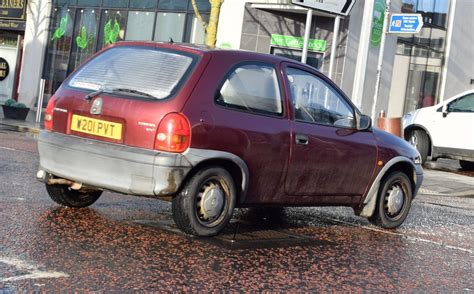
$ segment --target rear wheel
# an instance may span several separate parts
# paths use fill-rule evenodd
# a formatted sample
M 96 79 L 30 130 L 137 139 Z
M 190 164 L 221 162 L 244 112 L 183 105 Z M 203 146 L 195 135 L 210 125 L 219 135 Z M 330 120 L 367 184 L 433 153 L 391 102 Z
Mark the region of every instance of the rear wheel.
M 236 198 L 236 189 L 234 181 L 232 177 L 228 171 L 219 167 L 208 167 L 197 172 L 185 185 L 181 192 L 172 200 L 172 212 L 175 223 L 179 229 L 188 234 L 198 236 L 211 236 L 216 235 L 227 225 L 231 218 L 235 206 Z
M 428 136 L 425 131 L 416 129 L 418 130 L 413 130 L 410 132 L 409 139 L 410 144 L 414 146 L 417 149 L 421 156 L 422 163 L 425 163 L 427 159 L 429 151 L 429 140 Z
M 380 187 L 377 200 L 377 204 L 373 216 L 369 220 L 374 224 L 381 227 L 390 229 L 398 227 L 403 223 L 407 216 L 411 206 L 412 196 L 412 187 L 410 181 L 405 173 L 401 172 L 393 172 L 384 179 Z
M 81 208 L 86 207 L 91 205 L 98 200 L 102 193 L 102 190 L 72 190 L 69 186 L 65 185 L 50 185 L 46 184 L 46 189 L 51 199 L 57 203 L 64 206 L 76 208 Z
M 473 161 L 469 161 L 461 160 L 459 162 L 461 167 L 463 168 L 461 169 L 472 171 L 470 170 L 474 170 L 474 163 Z

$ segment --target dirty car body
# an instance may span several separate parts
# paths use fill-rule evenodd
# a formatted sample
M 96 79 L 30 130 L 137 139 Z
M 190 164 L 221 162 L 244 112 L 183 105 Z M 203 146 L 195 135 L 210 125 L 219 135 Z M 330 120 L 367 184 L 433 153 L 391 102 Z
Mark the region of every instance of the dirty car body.
M 218 234 L 228 222 L 235 207 L 264 206 L 350 206 L 357 214 L 367 217 L 382 227 L 393 228 L 399 226 L 406 216 L 423 178 L 418 152 L 407 142 L 371 127 L 371 119 L 361 113 L 332 81 L 313 68 L 295 61 L 270 55 L 231 50 L 210 50 L 189 45 L 142 42 L 122 42 L 103 50 L 75 71 L 63 84 L 49 102 L 45 117 L 45 129 L 40 132 L 38 146 L 40 157 L 38 179 L 44 182 L 51 198 L 59 204 L 72 207 L 83 207 L 93 204 L 104 190 L 139 196 L 153 197 L 172 201 L 173 217 L 179 228 L 190 235 L 209 236 Z

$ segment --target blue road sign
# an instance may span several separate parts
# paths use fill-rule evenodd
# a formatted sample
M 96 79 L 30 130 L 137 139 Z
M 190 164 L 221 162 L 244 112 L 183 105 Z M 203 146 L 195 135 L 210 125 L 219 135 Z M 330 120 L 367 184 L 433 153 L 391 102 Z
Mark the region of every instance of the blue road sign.
M 421 29 L 423 25 L 423 20 L 421 14 L 392 14 L 390 20 L 390 24 L 388 32 L 390 33 L 401 34 L 407 33 L 408 34 L 418 33 Z

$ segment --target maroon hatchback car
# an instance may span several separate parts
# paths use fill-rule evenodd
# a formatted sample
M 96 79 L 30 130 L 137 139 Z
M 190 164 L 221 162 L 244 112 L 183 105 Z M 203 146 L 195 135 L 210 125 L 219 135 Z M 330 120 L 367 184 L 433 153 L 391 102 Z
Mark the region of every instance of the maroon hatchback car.
M 396 228 L 404 221 L 423 178 L 419 154 L 410 144 L 394 136 L 371 127 L 371 119 L 360 112 L 334 83 L 314 68 L 285 58 L 243 51 L 215 50 L 181 44 L 123 42 L 101 51 L 73 73 L 50 100 L 45 115 L 45 129 L 39 135 L 40 168 L 36 177 L 44 182 L 51 198 L 60 205 L 79 208 L 93 204 L 105 190 L 172 201 L 172 213 L 177 226 L 186 233 L 199 236 L 211 236 L 219 233 L 229 221 L 235 207 L 268 206 L 350 206 L 358 214 L 385 228 Z

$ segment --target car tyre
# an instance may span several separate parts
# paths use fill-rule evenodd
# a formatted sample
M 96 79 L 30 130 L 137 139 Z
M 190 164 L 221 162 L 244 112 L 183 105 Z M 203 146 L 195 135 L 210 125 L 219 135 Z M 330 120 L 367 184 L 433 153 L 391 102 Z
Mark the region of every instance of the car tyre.
M 393 172 L 384 178 L 379 189 L 376 207 L 373 216 L 369 218 L 372 223 L 383 228 L 391 229 L 399 227 L 405 220 L 409 212 L 411 205 L 413 192 L 411 182 L 405 173 L 401 172 Z
M 91 205 L 97 201 L 101 195 L 103 191 L 99 190 L 72 190 L 69 186 L 65 185 L 52 185 L 46 184 L 46 189 L 51 199 L 57 203 L 63 206 L 75 208 L 80 208 L 87 207 Z
M 428 156 L 429 150 L 429 138 L 426 132 L 422 130 L 414 130 L 410 132 L 409 140 L 410 144 L 414 146 L 418 151 L 420 154 L 423 165 L 426 161 Z
M 172 212 L 173 218 L 178 228 L 187 234 L 201 237 L 205 237 L 217 235 L 228 223 L 232 216 L 236 201 L 237 195 L 236 188 L 232 175 L 226 170 L 219 167 L 210 167 L 199 170 L 192 178 L 187 181 L 181 192 L 172 199 Z
M 462 169 L 470 171 L 474 171 L 474 163 L 473 161 L 459 160 L 459 163 Z

